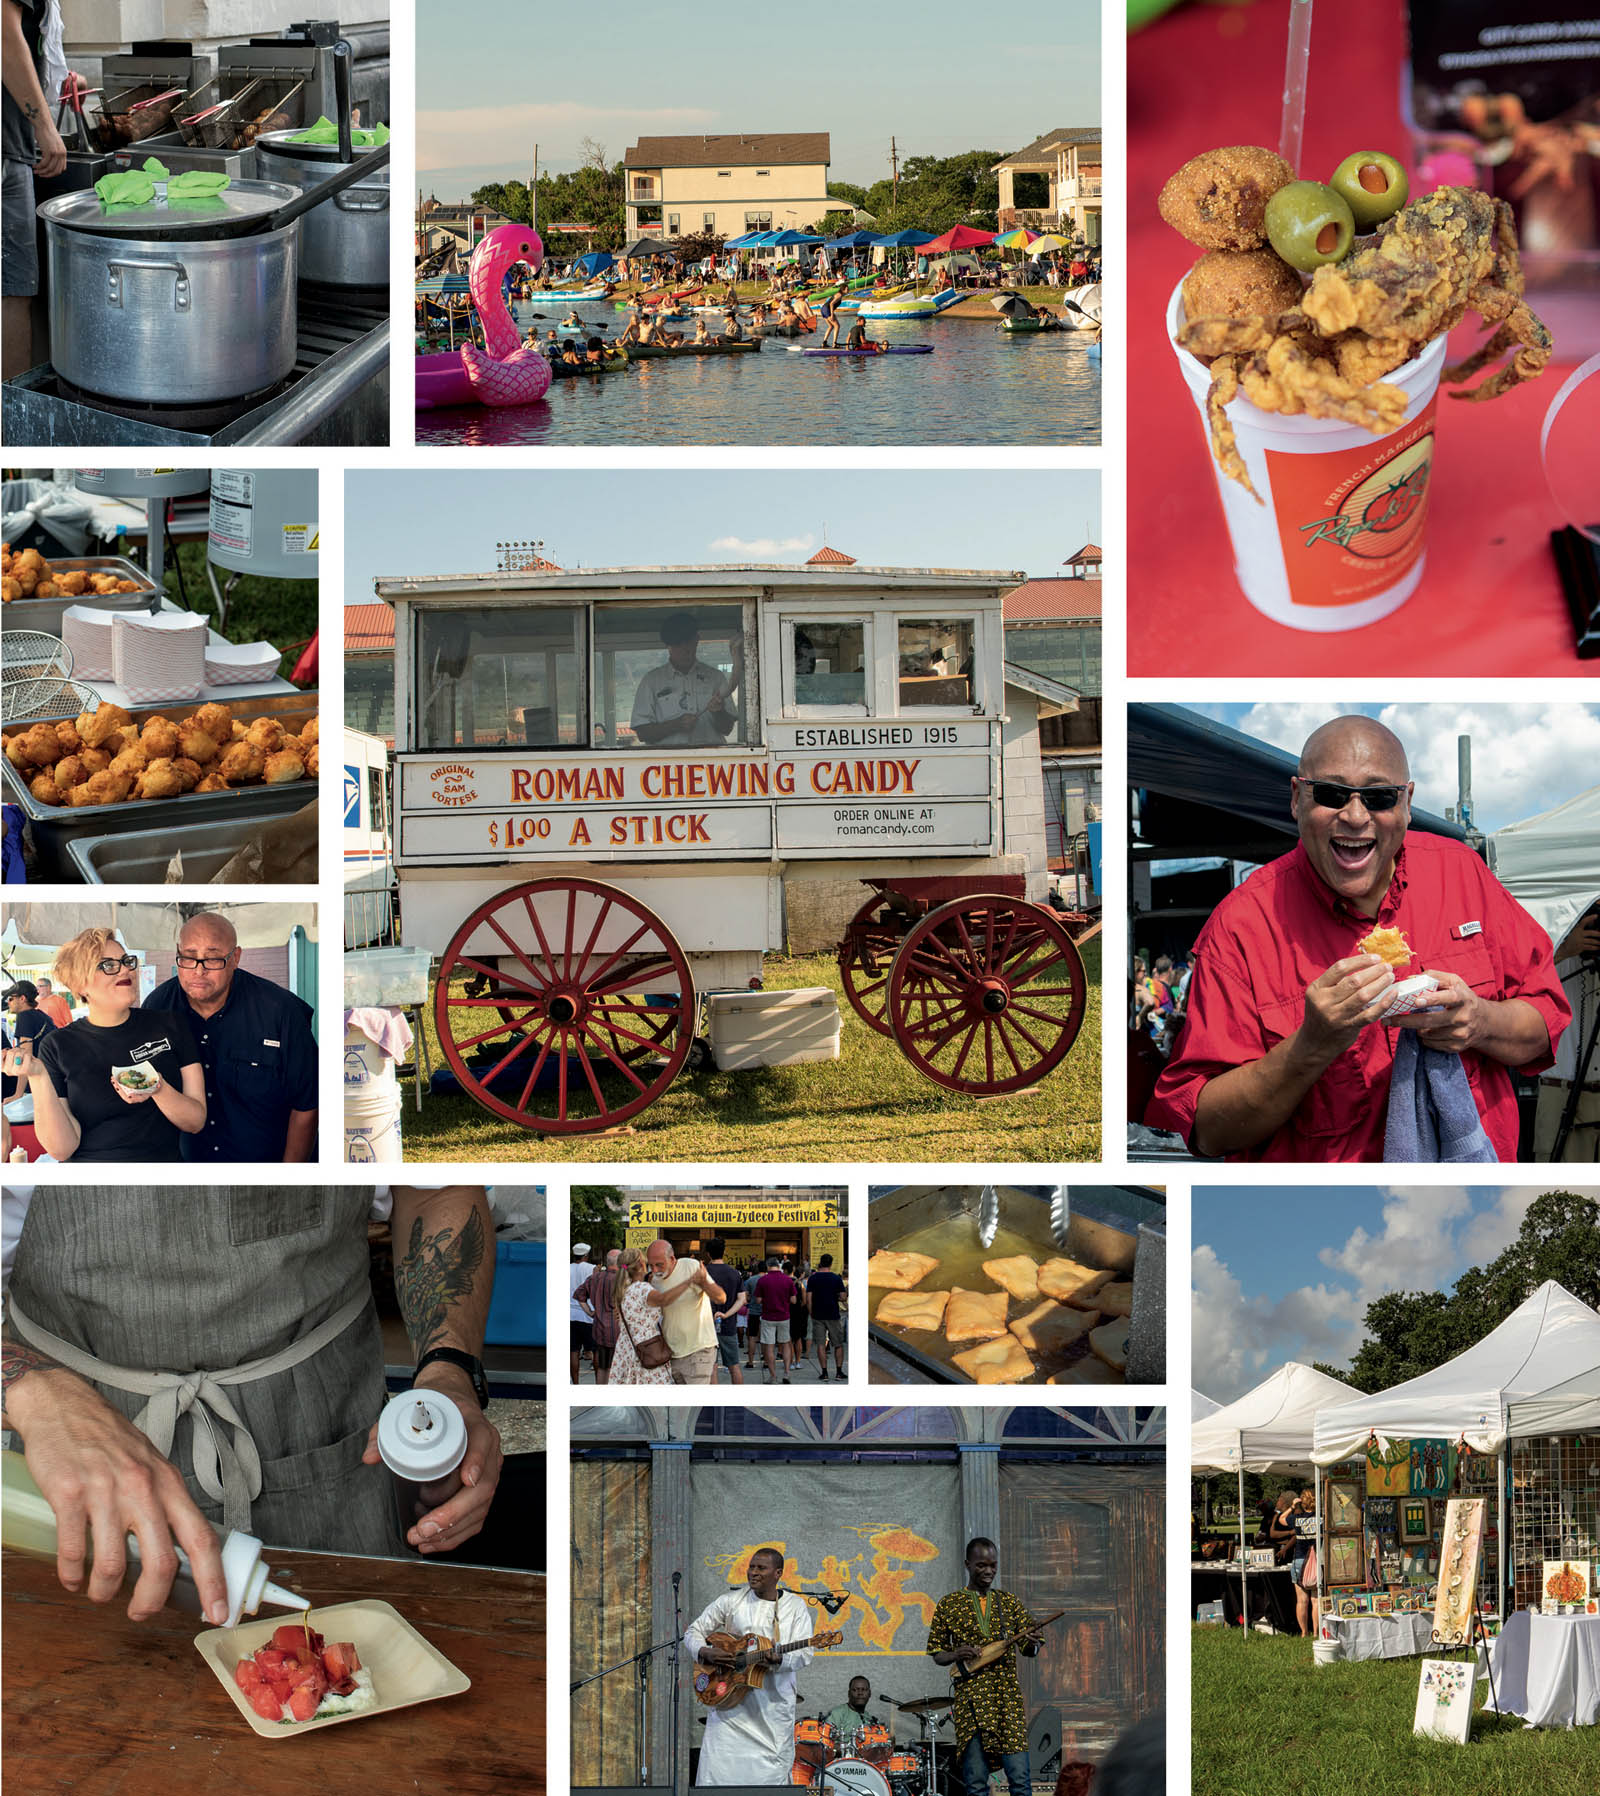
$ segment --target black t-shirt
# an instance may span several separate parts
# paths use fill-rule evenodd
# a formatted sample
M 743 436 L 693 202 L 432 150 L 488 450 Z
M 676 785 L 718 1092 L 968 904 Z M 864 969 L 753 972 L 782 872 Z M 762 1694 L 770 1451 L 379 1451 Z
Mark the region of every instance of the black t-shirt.
M 3 107 L 0 111 L 0 141 L 3 145 L 3 160 L 33 163 L 38 155 L 34 132 L 21 107 L 7 88 L 3 94 Z M 48 0 L 2 0 L 6 6 L 16 5 L 21 13 L 22 33 L 42 85 L 44 70 L 41 39 Z
M 732 1305 L 736 1300 L 744 1285 L 743 1276 L 735 1269 L 724 1262 L 719 1261 L 706 1265 L 705 1272 L 719 1287 L 723 1294 L 722 1305 Z M 737 1332 L 736 1318 L 717 1316 L 716 1321 L 718 1333 L 733 1334 Z
M 36 1007 L 18 1013 L 9 1019 L 15 1043 L 20 1046 L 24 1041 L 32 1041 L 36 1057 L 41 1039 L 53 1031 L 55 1024 L 46 1013 Z M 20 1092 L 21 1081 L 7 1074 L 4 1079 L 4 1094 L 7 1101 Z
M 112 1087 L 111 1067 L 149 1062 L 172 1088 L 181 1092 L 183 1069 L 201 1061 L 188 1024 L 177 1013 L 134 1010 L 123 1023 L 110 1027 L 97 1026 L 84 1019 L 50 1033 L 37 1053 L 58 1095 L 65 1101 L 79 1125 L 81 1140 L 72 1163 L 104 1162 L 175 1163 L 181 1158 L 180 1132 L 151 1099 L 137 1104 L 126 1103 Z
M 811 1315 L 818 1320 L 835 1320 L 840 1318 L 840 1298 L 844 1289 L 844 1280 L 830 1269 L 815 1271 L 810 1276 L 808 1287 L 811 1299 Z

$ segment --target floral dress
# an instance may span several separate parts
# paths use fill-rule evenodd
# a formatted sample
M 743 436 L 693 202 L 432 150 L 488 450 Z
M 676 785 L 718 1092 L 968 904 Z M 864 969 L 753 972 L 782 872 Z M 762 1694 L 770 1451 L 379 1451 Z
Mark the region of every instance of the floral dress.
M 661 1311 L 649 1304 L 650 1288 L 648 1282 L 641 1280 L 630 1285 L 622 1301 L 622 1321 L 626 1326 L 619 1326 L 615 1352 L 607 1381 L 613 1384 L 668 1386 L 671 1382 L 669 1365 L 646 1369 L 640 1365 L 632 1343 L 642 1343 L 661 1334 Z

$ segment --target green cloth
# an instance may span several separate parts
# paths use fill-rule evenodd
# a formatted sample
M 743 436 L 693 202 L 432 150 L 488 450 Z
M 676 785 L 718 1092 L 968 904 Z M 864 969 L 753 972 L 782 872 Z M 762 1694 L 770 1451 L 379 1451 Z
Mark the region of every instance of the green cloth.
M 337 125 L 325 116 L 321 116 L 316 124 L 287 140 L 293 143 L 306 143 L 324 145 L 336 145 L 339 139 Z M 388 127 L 381 123 L 373 130 L 353 129 L 351 134 L 352 148 L 369 150 L 380 147 L 389 141 L 390 135 Z
M 834 1730 L 836 1744 L 866 1725 L 885 1725 L 879 1716 L 869 1710 L 864 1715 L 860 1715 L 846 1703 L 833 1708 L 825 1718 L 827 1724 Z
M 165 181 L 168 205 L 213 200 L 231 184 L 228 175 L 201 170 L 187 171 L 174 177 L 155 157 L 147 159 L 142 169 L 109 174 L 96 181 L 95 190 L 104 206 L 122 208 L 148 205 L 155 199 L 157 181 Z

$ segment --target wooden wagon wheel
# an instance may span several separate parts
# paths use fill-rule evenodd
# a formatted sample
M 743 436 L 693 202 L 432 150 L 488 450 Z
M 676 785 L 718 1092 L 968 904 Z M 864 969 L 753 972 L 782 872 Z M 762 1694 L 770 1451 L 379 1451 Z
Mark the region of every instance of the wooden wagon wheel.
M 947 903 L 920 920 L 908 933 L 890 971 L 886 1011 L 897 1045 L 921 1073 L 948 1089 L 986 1095 L 1018 1091 L 1040 1081 L 1066 1056 L 1076 1038 L 1086 1009 L 1086 981 L 1081 960 L 1068 932 L 1049 911 L 1011 897 L 979 895 Z
M 695 997 L 688 961 L 669 930 L 649 908 L 618 888 L 584 878 L 553 878 L 520 885 L 489 899 L 465 920 L 445 950 L 435 988 L 435 1019 L 443 1054 L 465 1090 L 484 1107 L 520 1126 L 547 1133 L 576 1134 L 602 1131 L 636 1116 L 664 1093 L 683 1065 L 693 1040 Z M 466 952 L 467 945 L 484 926 L 505 945 L 493 951 L 499 965 Z M 487 977 L 490 989 L 469 995 L 464 984 Z
M 894 1034 L 885 1016 L 890 969 L 906 930 L 902 918 L 878 916 L 887 903 L 884 895 L 878 893 L 866 901 L 849 922 L 841 939 L 837 958 L 843 991 L 854 1012 L 872 1029 L 888 1037 Z

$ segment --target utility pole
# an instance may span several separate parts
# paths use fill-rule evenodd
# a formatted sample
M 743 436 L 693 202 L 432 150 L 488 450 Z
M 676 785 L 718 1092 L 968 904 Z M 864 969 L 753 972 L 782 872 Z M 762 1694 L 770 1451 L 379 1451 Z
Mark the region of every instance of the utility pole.
M 898 175 L 897 139 L 892 135 L 891 140 L 892 191 L 891 210 L 891 224 L 897 221 Z
M 532 228 L 537 228 L 537 191 L 538 169 L 538 146 L 536 141 L 533 146 L 533 161 L 529 204 L 530 212 L 529 223 Z

